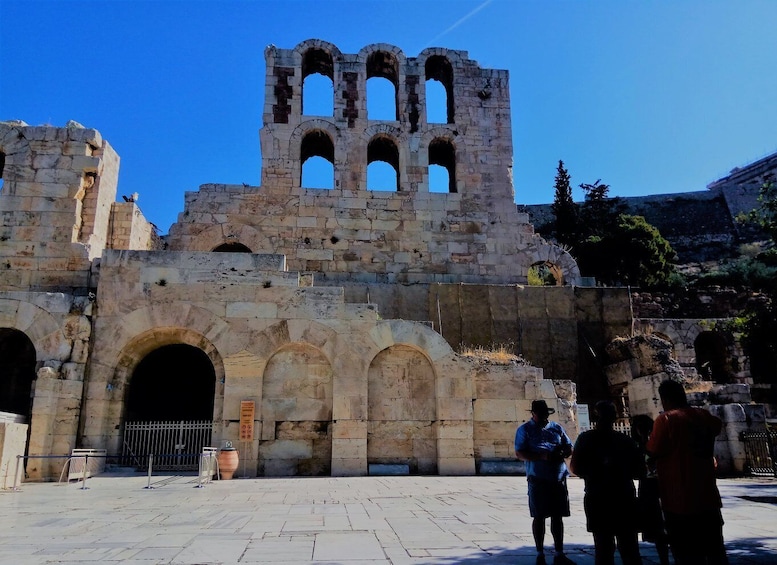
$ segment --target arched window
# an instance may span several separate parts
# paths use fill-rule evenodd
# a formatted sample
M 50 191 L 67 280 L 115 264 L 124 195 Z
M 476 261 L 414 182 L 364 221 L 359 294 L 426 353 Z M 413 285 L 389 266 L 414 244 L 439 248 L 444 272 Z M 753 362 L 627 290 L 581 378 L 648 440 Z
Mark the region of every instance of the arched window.
M 300 186 L 304 188 L 319 188 L 332 189 L 334 185 L 334 143 L 326 132 L 319 130 L 314 130 L 307 133 L 302 141 L 300 154 L 301 170 Z
M 302 58 L 302 115 L 333 116 L 334 112 L 333 60 L 329 53 L 321 49 L 309 49 Z
M 219 245 L 212 250 L 212 252 L 218 252 L 241 253 L 252 253 L 251 249 L 241 243 L 237 242 L 228 242 Z
M 4 183 L 4 176 L 5 158 L 5 154 L 2 152 L 0 152 L 0 189 L 1 191 Z
M 372 139 L 368 145 L 368 157 L 367 186 L 368 190 L 376 190 L 399 191 L 399 154 L 397 146 L 391 138 L 379 136 Z
M 399 117 L 398 84 L 399 76 L 398 63 L 394 55 L 387 52 L 377 51 L 370 54 L 367 60 L 367 114 L 369 119 L 376 120 L 397 121 Z
M 446 57 L 435 54 L 427 59 L 425 65 L 425 73 L 427 93 L 427 122 L 436 123 L 454 123 L 453 73 L 452 65 Z M 444 91 L 444 99 L 441 95 L 433 86 L 430 99 L 430 83 L 438 80 Z
M 429 146 L 429 158 L 430 172 L 429 170 L 430 182 L 429 187 L 431 192 L 448 192 L 453 193 L 457 192 L 456 179 L 456 164 L 455 149 L 449 140 L 437 138 L 432 141 Z M 443 176 L 439 174 L 439 170 L 434 171 L 435 178 L 433 178 L 433 171 L 435 165 L 442 167 L 447 171 L 447 186 L 441 186 L 438 179 Z
M 528 275 L 528 284 L 531 286 L 561 286 L 563 283 L 563 275 L 561 269 L 555 264 L 548 262 L 539 262 L 534 264 L 529 268 Z

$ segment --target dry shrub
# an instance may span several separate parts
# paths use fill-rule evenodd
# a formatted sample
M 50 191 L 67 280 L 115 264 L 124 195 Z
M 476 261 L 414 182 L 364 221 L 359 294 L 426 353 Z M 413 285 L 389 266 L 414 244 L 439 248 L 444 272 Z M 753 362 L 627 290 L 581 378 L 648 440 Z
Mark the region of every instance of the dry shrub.
M 521 364 L 527 364 L 523 358 L 513 353 L 511 344 L 501 344 L 497 345 L 492 345 L 488 348 L 481 346 L 466 346 L 462 345 L 459 352 L 462 356 L 484 361 L 494 364 L 500 365 Z

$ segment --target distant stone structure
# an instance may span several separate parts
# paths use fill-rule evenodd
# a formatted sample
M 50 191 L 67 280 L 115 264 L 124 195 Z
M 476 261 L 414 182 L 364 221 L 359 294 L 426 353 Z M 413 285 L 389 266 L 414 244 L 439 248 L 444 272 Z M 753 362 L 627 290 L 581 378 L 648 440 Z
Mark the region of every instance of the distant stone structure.
M 752 226 L 738 222 L 737 217 L 758 207 L 759 190 L 766 179 L 777 176 L 777 153 L 773 153 L 743 167 L 736 168 L 728 175 L 707 185 L 706 190 L 680 193 L 618 198 L 625 208 L 626 213 L 643 216 L 668 240 L 676 252 L 680 263 L 691 263 L 716 260 L 739 256 L 739 245 L 766 239 L 765 234 Z M 555 219 L 550 204 L 518 206 L 520 210 L 527 214 L 539 233 L 546 234 L 552 230 Z

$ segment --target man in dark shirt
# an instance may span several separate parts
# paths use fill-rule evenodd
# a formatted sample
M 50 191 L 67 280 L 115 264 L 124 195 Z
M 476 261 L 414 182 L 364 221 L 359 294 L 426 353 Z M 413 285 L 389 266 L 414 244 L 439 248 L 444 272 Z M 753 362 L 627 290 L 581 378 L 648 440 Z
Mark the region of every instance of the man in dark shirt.
M 571 471 L 585 480 L 584 507 L 587 519 L 586 524 L 594 539 L 596 565 L 610 565 L 614 564 L 615 540 L 624 565 L 641 565 L 637 532 L 637 501 L 634 480 L 645 474 L 645 467 L 642 455 L 636 443 L 629 437 L 612 429 L 617 416 L 614 404 L 609 401 L 599 401 L 595 408 L 595 429 L 583 433 L 577 438 L 570 463 Z

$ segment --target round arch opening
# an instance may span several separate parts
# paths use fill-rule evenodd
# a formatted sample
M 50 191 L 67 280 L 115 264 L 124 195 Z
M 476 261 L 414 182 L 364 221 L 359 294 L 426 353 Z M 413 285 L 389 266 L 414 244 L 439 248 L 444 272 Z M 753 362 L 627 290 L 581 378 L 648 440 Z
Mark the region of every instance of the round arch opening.
M 213 364 L 205 352 L 193 346 L 185 344 L 172 344 L 160 347 L 152 351 L 139 362 L 132 375 L 127 397 L 125 417 L 126 421 L 167 421 L 212 420 L 213 416 L 216 378 Z
M 36 351 L 33 343 L 24 332 L 11 328 L 0 328 L 0 412 L 6 412 L 23 415 L 29 423 L 31 412 L 33 385 L 36 375 Z
M 221 253 L 252 253 L 251 249 L 245 245 L 239 242 L 227 242 L 219 245 L 212 250 L 212 252 Z
M 546 262 L 538 262 L 530 266 L 527 277 L 529 286 L 563 286 L 563 273 L 560 267 L 553 263 L 545 261 Z
M 696 357 L 695 365 L 698 372 L 705 380 L 709 380 L 718 383 L 724 383 L 729 382 L 731 373 L 731 366 L 726 341 L 723 335 L 718 332 L 712 331 L 703 331 L 697 337 L 694 342 L 694 349 Z

